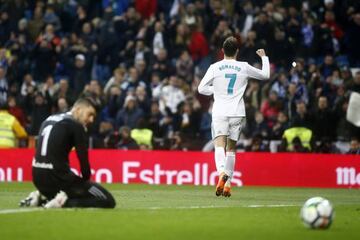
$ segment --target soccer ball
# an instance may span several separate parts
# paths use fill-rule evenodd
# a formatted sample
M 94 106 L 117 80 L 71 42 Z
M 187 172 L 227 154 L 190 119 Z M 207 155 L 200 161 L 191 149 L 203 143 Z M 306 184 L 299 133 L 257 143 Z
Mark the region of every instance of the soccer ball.
M 333 220 L 334 215 L 334 211 L 332 205 L 329 200 L 326 199 L 321 197 L 314 197 L 309 199 L 308 199 L 303 206 L 301 210 L 301 218 L 305 226 L 306 226 L 313 229 L 324 229 L 329 228 Z

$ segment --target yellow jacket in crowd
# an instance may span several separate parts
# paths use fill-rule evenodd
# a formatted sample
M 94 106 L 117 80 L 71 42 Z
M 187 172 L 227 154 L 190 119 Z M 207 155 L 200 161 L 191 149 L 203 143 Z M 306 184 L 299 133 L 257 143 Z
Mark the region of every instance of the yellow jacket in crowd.
M 27 137 L 27 133 L 16 118 L 5 110 L 0 110 L 0 148 L 11 148 L 16 147 L 18 138 L 23 138 Z

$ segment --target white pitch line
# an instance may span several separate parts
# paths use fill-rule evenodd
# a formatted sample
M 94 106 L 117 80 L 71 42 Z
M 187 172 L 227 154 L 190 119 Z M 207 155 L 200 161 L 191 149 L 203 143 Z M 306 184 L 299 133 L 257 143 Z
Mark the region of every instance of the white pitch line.
M 137 208 L 134 209 L 154 210 L 171 209 L 202 209 L 219 208 L 227 208 L 230 206 L 217 206 L 212 205 L 208 206 L 186 206 L 170 207 L 153 207 Z
M 284 204 L 272 204 L 270 205 L 248 205 L 244 207 L 251 208 L 273 208 L 288 207 L 295 207 L 300 205 Z
M 213 205 L 203 206 L 188 206 L 168 207 L 164 207 L 156 206 L 152 207 L 136 208 L 126 208 L 124 209 L 131 210 L 157 210 L 184 209 L 206 209 L 227 208 L 271 208 L 292 207 L 296 207 L 300 205 L 280 204 L 273 204 L 271 205 L 250 205 L 228 206 L 217 206 Z M 21 208 L 17 209 L 6 209 L 0 210 L 0 215 L 9 214 L 25 213 L 30 212 L 43 211 L 46 209 L 40 208 Z M 62 209 L 64 210 L 71 211 L 76 209 L 67 208 L 66 209 Z M 92 208 L 90 209 L 85 209 L 88 210 L 101 210 L 99 209 Z
M 153 210 L 172 209 L 207 209 L 226 208 L 272 208 L 291 207 L 296 207 L 300 205 L 281 204 L 273 204 L 271 205 L 245 205 L 233 206 L 235 205 L 229 206 L 217 206 L 213 205 L 205 206 L 188 206 L 168 207 L 155 207 L 135 208 L 130 208 L 128 209 L 147 210 Z
M 8 209 L 0 210 L 0 215 L 5 214 L 24 213 L 29 212 L 41 211 L 45 210 L 41 208 L 21 208 L 19 209 Z

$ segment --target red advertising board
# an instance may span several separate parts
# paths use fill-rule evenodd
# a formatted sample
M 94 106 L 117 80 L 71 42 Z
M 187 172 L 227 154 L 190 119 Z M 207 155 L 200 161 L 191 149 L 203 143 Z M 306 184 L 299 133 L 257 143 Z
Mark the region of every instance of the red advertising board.
M 269 153 L 238 153 L 233 181 L 234 186 L 263 186 L 316 187 L 339 187 L 343 188 L 360 187 L 360 155 L 308 154 Z M 213 158 L 213 153 L 193 152 L 153 151 L 131 151 L 109 150 L 91 150 L 89 153 L 92 170 L 92 179 L 97 182 L 118 183 L 172 184 L 215 185 L 217 175 Z M 0 181 L 31 181 L 31 164 L 34 151 L 30 149 L 18 149 L 16 150 L 0 150 Z M 70 155 L 73 171 L 78 172 L 78 165 L 75 154 Z

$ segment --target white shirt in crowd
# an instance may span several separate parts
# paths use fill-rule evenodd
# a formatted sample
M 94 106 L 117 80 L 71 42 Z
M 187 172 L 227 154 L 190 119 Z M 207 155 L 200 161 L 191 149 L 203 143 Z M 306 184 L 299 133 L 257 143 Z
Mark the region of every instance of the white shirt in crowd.
M 243 97 L 249 78 L 253 78 L 261 80 L 269 79 L 270 75 L 270 66 L 268 56 L 262 56 L 262 68 L 261 70 L 251 66 L 246 62 L 242 62 L 231 59 L 224 59 L 213 64 L 209 67 L 205 75 L 198 86 L 199 93 L 205 95 L 210 95 L 214 94 L 214 100 L 212 116 L 231 117 L 238 117 L 245 116 L 245 106 Z
M 164 86 L 161 91 L 161 99 L 164 101 L 160 101 L 160 105 L 159 106 L 161 111 L 164 112 L 165 108 L 166 107 L 170 108 L 170 109 L 172 113 L 176 113 L 178 104 L 184 101 L 185 99 L 185 95 L 183 91 L 179 88 L 171 85 L 166 85 L 168 86 Z

